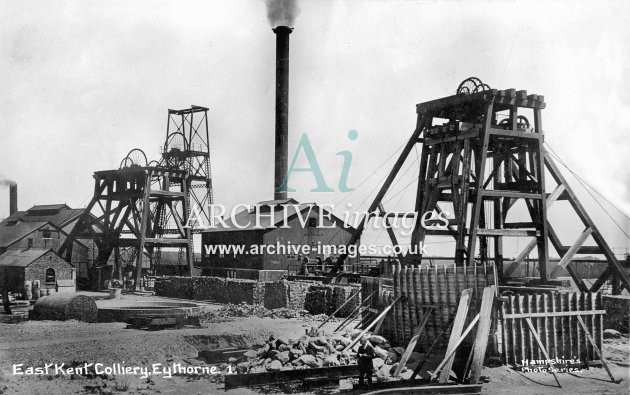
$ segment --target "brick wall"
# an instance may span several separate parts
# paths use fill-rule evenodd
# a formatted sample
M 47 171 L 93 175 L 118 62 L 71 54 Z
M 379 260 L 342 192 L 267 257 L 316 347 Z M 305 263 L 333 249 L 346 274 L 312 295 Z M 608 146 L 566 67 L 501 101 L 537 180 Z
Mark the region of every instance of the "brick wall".
M 317 283 L 282 281 L 267 282 L 228 278 L 208 277 L 166 277 L 156 279 L 154 288 L 156 295 L 177 298 L 200 300 L 213 300 L 220 303 L 226 303 L 237 304 L 244 303 L 263 306 L 270 309 L 283 308 L 287 307 L 296 310 L 306 310 L 313 314 L 331 314 L 360 288 L 356 286 L 346 286 L 324 285 Z M 340 317 L 345 317 L 357 307 L 360 302 L 360 297 L 356 297 L 336 315 Z
M 73 267 L 60 257 L 54 254 L 51 250 L 36 260 L 24 269 L 24 277 L 25 281 L 31 281 L 40 280 L 40 289 L 55 288 L 55 284 L 46 284 L 46 271 L 49 267 L 55 270 L 56 280 L 68 280 L 72 279 L 72 275 Z

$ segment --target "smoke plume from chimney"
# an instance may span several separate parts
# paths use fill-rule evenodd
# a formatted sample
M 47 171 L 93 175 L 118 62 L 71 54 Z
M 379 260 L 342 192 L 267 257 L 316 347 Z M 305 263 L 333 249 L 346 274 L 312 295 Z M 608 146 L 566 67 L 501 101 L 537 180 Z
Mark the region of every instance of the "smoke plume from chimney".
M 267 11 L 267 15 L 271 26 L 273 27 L 281 25 L 286 26 L 293 26 L 296 17 L 299 15 L 300 11 L 297 0 L 265 0 Z
M 0 178 L 0 186 L 10 186 L 17 185 L 16 182 L 8 179 Z

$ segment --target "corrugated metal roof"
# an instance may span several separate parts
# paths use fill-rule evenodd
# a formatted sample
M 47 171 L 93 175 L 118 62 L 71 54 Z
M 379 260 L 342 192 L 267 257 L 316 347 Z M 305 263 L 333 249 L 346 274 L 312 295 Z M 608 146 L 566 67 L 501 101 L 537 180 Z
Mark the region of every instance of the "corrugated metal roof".
M 4 220 L 3 223 L 16 222 L 14 221 L 33 222 L 49 222 L 56 226 L 61 227 L 65 226 L 66 224 L 79 217 L 83 213 L 84 209 L 72 209 L 64 204 L 58 204 L 56 205 L 38 205 L 33 207 L 26 211 L 19 211 L 13 214 Z
M 14 225 L 10 225 L 5 222 L 0 224 L 0 248 L 4 248 L 8 247 L 17 241 L 21 239 L 36 230 L 47 224 L 49 222 L 41 221 L 36 222 L 20 222 Z
M 12 250 L 7 250 L 4 254 L 0 255 L 0 266 L 7 267 L 26 267 L 46 253 L 53 250 L 49 249 L 32 248 L 23 250 L 22 249 Z

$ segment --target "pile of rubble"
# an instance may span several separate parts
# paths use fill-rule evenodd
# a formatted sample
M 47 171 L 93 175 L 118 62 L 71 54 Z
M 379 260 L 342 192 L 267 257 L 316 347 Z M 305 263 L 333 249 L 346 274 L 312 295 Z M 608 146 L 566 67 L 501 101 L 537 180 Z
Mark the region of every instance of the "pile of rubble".
M 344 333 L 338 333 L 331 336 L 319 335 L 311 332 L 312 336 L 306 335 L 295 341 L 278 338 L 271 336 L 264 345 L 246 352 L 241 360 L 232 358 L 229 363 L 236 363 L 237 372 L 241 374 L 274 371 L 305 369 L 355 364 L 357 363 L 356 354 L 357 345 L 347 351 L 342 351 L 348 346 L 359 336 L 360 330 L 354 330 Z M 397 364 L 405 350 L 401 347 L 392 347 L 384 337 L 377 335 L 370 335 L 369 342 L 373 345 L 375 352 L 374 367 L 376 371 L 377 378 L 387 378 L 395 371 Z M 413 352 L 407 363 L 412 364 L 418 360 L 419 354 Z M 404 367 L 403 372 L 408 369 Z
M 327 316 L 322 314 L 313 316 L 306 310 L 296 310 L 287 308 L 269 309 L 259 305 L 251 305 L 244 303 L 236 305 L 232 304 L 223 307 L 217 311 L 208 312 L 201 318 L 205 321 L 216 322 L 228 321 L 230 318 L 237 317 L 244 317 L 255 316 L 263 318 L 295 318 L 308 317 L 315 321 L 323 321 Z

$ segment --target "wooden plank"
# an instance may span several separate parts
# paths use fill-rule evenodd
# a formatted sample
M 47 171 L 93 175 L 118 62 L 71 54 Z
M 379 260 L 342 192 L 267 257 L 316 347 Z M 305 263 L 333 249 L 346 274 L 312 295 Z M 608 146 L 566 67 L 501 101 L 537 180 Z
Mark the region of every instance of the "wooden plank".
M 473 204 L 468 243 L 468 256 L 467 265 L 472 267 L 475 263 L 475 255 L 477 239 L 477 233 L 480 227 L 480 215 L 483 204 L 483 194 L 480 187 L 482 182 L 485 178 L 485 174 L 486 160 L 488 152 L 489 138 L 490 137 L 489 130 L 492 126 L 493 112 L 494 104 L 491 102 L 485 104 L 484 111 L 484 122 L 482 139 L 478 161 L 476 169 L 477 171 L 477 195 Z
M 585 311 L 560 311 L 552 313 L 529 313 L 531 312 L 516 314 L 510 314 L 506 315 L 506 318 L 537 318 L 551 316 L 559 317 L 566 316 L 591 315 L 606 314 L 606 310 L 590 310 Z
M 574 332 L 571 317 L 566 317 L 565 324 L 565 330 L 567 335 L 567 346 L 565 350 L 565 356 L 572 357 L 575 355 L 574 350 Z M 567 294 L 562 294 L 563 311 L 570 311 L 570 293 L 565 293 Z
M 558 333 L 558 326 L 560 329 L 560 335 L 559 340 L 557 334 L 556 337 L 559 341 L 559 344 L 557 341 L 556 347 L 558 350 L 558 355 L 562 357 L 566 356 L 565 351 L 565 328 L 564 324 L 565 318 L 561 317 L 554 317 L 554 322 L 556 334 Z M 552 297 L 552 313 L 556 314 L 555 313 L 562 309 L 561 294 L 553 294 Z
M 496 236 L 519 237 L 525 237 L 538 236 L 539 232 L 535 230 L 519 229 L 487 229 L 481 228 L 477 230 L 477 235 L 482 236 Z
M 528 344 L 526 340 L 525 331 L 523 320 L 518 320 L 518 325 L 517 329 L 520 335 L 521 351 L 521 359 L 531 359 L 534 357 L 528 351 Z M 518 308 L 519 313 L 524 315 L 524 295 L 516 295 L 516 301 Z
M 461 343 L 466 338 L 469 333 L 478 322 L 480 317 L 478 313 L 473 319 L 462 335 L 456 342 L 454 347 L 451 351 L 446 353 L 445 357 L 442 361 L 434 371 L 431 376 L 431 380 L 435 379 L 436 375 L 454 354 Z
M 618 382 L 614 378 L 604 358 L 604 357 L 588 329 L 581 316 L 577 316 L 578 321 L 584 331 L 587 338 L 594 350 L 600 358 L 601 362 L 610 378 L 612 382 Z
M 454 348 L 463 330 L 470 305 L 471 300 L 472 288 L 463 290 L 461 295 L 458 308 L 453 322 L 453 326 L 446 353 L 449 354 Z M 445 384 L 448 380 L 454 359 L 454 353 L 452 357 L 446 361 L 445 365 L 440 374 L 438 382 Z
M 526 318 L 525 320 L 538 345 L 546 360 L 550 361 L 551 359 L 548 354 L 543 345 L 532 323 L 530 318 Z M 559 388 L 563 388 L 562 387 L 554 370 L 550 370 L 553 375 L 557 383 Z M 551 362 L 549 366 L 553 368 L 553 364 Z
M 512 339 L 511 345 L 512 349 L 513 364 L 516 364 L 519 359 L 517 357 L 522 357 L 522 353 L 519 351 L 523 349 L 520 347 L 520 332 L 517 331 L 517 325 L 516 320 L 512 318 L 510 322 L 511 335 Z M 514 312 L 518 310 L 516 310 L 516 297 L 510 294 L 509 299 L 510 312 Z
M 406 264 L 404 270 L 402 273 L 402 279 L 401 283 L 404 297 L 400 303 L 403 308 L 404 320 L 404 335 L 403 339 L 407 339 L 411 338 L 413 329 L 416 324 L 412 321 L 411 312 L 411 303 L 413 299 L 413 295 L 410 293 L 409 278 L 410 267 Z
M 402 336 L 400 332 L 403 328 L 401 328 L 402 318 L 402 312 L 399 306 L 395 305 L 393 307 L 392 315 L 394 326 L 393 328 L 394 332 L 394 341 L 398 342 Z M 400 298 L 400 272 L 402 269 L 399 262 L 395 265 L 393 278 L 394 282 L 394 298 Z
M 500 304 L 501 316 L 500 314 L 501 319 L 502 335 L 501 341 L 503 354 L 502 352 L 503 363 L 507 365 L 509 362 L 508 353 L 509 355 L 510 347 L 508 346 L 510 339 L 509 341 L 508 323 L 508 319 L 504 318 L 507 313 L 507 308 L 506 306 L 509 299 Z
M 410 324 L 414 326 L 418 325 L 420 320 L 416 314 L 416 305 L 417 301 L 414 286 L 414 266 L 410 265 L 407 272 L 407 295 L 408 301 L 407 301 Z
M 575 354 L 571 354 L 576 356 L 582 360 L 582 332 L 580 327 L 577 321 L 578 320 L 573 317 L 568 318 L 573 322 L 575 330 Z M 571 292 L 570 305 L 570 311 L 576 311 L 579 309 L 578 300 L 579 293 Z
M 552 277 L 556 277 L 561 268 L 566 268 L 571 261 L 573 257 L 586 240 L 592 233 L 593 229 L 588 226 L 578 237 L 574 243 L 569 249 L 563 256 L 558 264 L 554 269 L 551 275 Z
M 318 329 L 319 329 L 327 322 L 337 313 L 359 294 L 361 294 L 361 290 L 358 290 L 349 298 L 338 308 L 323 321 L 317 328 Z
M 342 352 L 348 351 L 350 349 L 375 325 L 380 319 L 384 317 L 395 304 L 399 301 L 401 297 L 399 295 L 390 305 L 385 308 L 381 314 L 374 319 L 355 339 L 352 343 L 347 346 Z
M 413 272 L 413 286 L 415 302 L 414 307 L 415 307 L 416 317 L 418 321 L 422 321 L 424 319 L 425 313 L 423 310 L 422 305 L 424 304 L 422 296 L 421 284 L 420 277 L 420 265 L 415 265 Z M 422 346 L 428 345 L 427 338 L 425 329 L 424 331 L 423 329 L 421 338 L 419 341 Z
M 344 327 L 345 327 L 347 323 L 351 321 L 361 309 L 362 308 L 367 305 L 367 304 L 373 296 L 377 294 L 378 291 L 373 291 L 367 298 L 362 301 L 356 309 L 352 312 L 346 318 L 333 332 L 333 333 L 338 331 Z
M 404 352 L 392 377 L 398 377 L 406 365 L 407 362 L 416 345 L 421 333 L 422 333 L 430 315 L 432 314 L 434 308 L 429 308 L 426 314 L 421 322 L 417 326 L 414 331 L 413 335 Z
M 571 204 L 585 226 L 592 228 L 592 236 L 596 243 L 601 249 L 614 273 L 620 280 L 625 288 L 630 291 L 630 278 L 623 268 L 588 214 L 578 199 L 577 196 L 568 184 L 560 172 L 550 155 L 545 153 L 544 158 L 544 162 L 547 166 L 547 168 L 552 176 L 558 184 L 564 184 Z M 596 291 L 600 288 L 595 288 L 591 291 Z
M 556 322 L 558 318 L 554 315 L 555 313 L 555 295 L 553 294 L 549 295 L 545 294 L 544 297 L 546 301 L 546 312 L 550 312 L 552 314 L 550 323 L 551 327 L 550 329 L 552 334 L 551 339 L 552 337 L 553 350 L 554 350 L 553 354 L 554 358 L 557 358 L 559 354 L 558 349 L 558 334 Z
M 537 347 L 535 345 L 535 340 L 532 333 L 528 331 L 528 343 L 530 354 L 534 359 L 540 359 L 539 355 L 537 355 L 538 351 Z M 525 297 L 525 310 L 528 314 L 532 312 L 531 307 L 531 298 L 534 296 L 531 294 L 526 294 Z
M 542 343 L 547 351 L 548 348 L 548 342 L 544 341 L 545 337 L 546 328 L 543 326 L 543 322 L 542 317 L 537 317 L 535 318 L 531 318 L 532 322 L 535 323 L 535 328 L 536 328 Z M 542 309 L 540 303 L 540 294 L 535 294 L 530 298 L 532 299 L 533 311 L 540 312 Z
M 537 133 L 524 132 L 518 131 L 505 130 L 501 129 L 491 128 L 490 133 L 494 136 L 498 136 L 515 138 L 532 139 L 539 140 L 541 135 Z
M 480 378 L 486 351 L 492 316 L 492 310 L 495 294 L 495 286 L 492 286 L 484 288 L 479 316 L 480 317 L 475 340 L 475 345 L 473 349 L 473 360 L 471 365 L 470 382 L 473 383 L 478 383 Z

